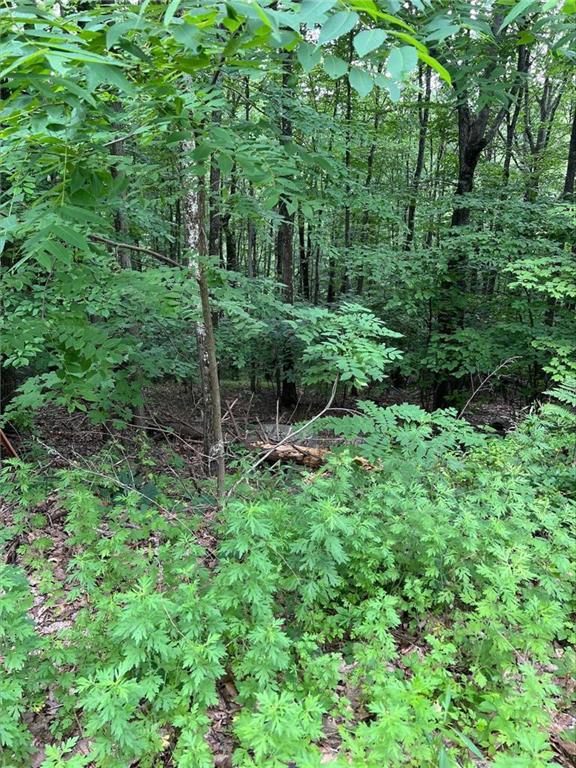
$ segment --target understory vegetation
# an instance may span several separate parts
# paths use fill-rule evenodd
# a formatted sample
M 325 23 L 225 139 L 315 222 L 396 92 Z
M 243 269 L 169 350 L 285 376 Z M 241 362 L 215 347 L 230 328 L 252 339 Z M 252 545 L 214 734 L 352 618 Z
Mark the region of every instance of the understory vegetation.
M 505 439 L 482 435 L 448 415 L 436 420 L 413 405 L 380 409 L 373 405 L 362 418 L 350 417 L 346 429 L 370 434 L 365 443 L 337 453 L 326 466 L 303 479 L 290 471 L 239 486 L 234 497 L 208 525 L 202 513 L 207 503 L 192 489 L 175 492 L 173 479 L 143 460 L 142 473 L 129 479 L 114 472 L 112 456 L 99 464 L 101 475 L 64 469 L 49 482 L 17 462 L 3 471 L 19 506 L 5 539 L 28 532 L 19 567 L 4 565 L 1 651 L 7 676 L 1 684 L 4 765 L 23 764 L 32 739 L 19 715 L 59 703 L 50 727 L 54 740 L 42 765 L 154 766 L 168 749 L 174 765 L 208 768 L 215 760 L 205 738 L 211 710 L 232 695 L 233 763 L 239 766 L 319 766 L 324 756 L 343 766 L 497 766 L 501 768 L 537 768 L 554 764 L 549 732 L 558 713 L 572 711 L 574 691 L 568 684 L 576 672 L 574 621 L 576 578 L 575 417 L 553 406 Z M 42 532 L 47 522 L 46 501 L 55 491 L 65 511 L 66 579 L 51 571 L 51 541 Z M 56 617 L 74 607 L 75 622 L 44 637 L 35 631 L 27 615 L 33 601 L 25 573 L 30 573 L 44 604 Z M 87 755 L 70 756 L 79 734 L 91 744 Z M 216 538 L 204 542 L 207 524 Z
M 567 0 L 4 0 L 0 6 L 0 762 L 1 768 L 316 768 L 566 768 L 576 763 L 576 2 Z

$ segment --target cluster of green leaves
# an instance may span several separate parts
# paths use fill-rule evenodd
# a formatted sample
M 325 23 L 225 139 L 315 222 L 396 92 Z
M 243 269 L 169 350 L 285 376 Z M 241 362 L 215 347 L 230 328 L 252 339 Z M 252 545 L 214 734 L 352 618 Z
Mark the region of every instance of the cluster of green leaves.
M 553 711 L 574 705 L 558 683 L 574 673 L 574 570 L 576 559 L 574 480 L 575 417 L 552 407 L 504 439 L 475 433 L 448 413 L 431 416 L 410 405 L 386 410 L 371 406 L 361 415 L 333 425 L 360 444 L 334 456 L 325 470 L 286 485 L 283 476 L 263 476 L 254 489 L 244 484 L 214 523 L 218 549 L 209 553 L 199 542 L 203 508 L 199 497 L 174 499 L 173 484 L 146 461 L 140 476 L 117 475 L 103 463 L 97 476 L 66 469 L 52 481 L 65 508 L 68 558 L 66 591 L 50 589 L 46 606 L 55 611 L 69 600 L 78 610 L 73 625 L 39 640 L 26 614 L 31 602 L 23 570 L 7 565 L 2 573 L 3 607 L 0 616 L 2 659 L 2 765 L 13 768 L 29 764 L 32 747 L 22 717 L 56 700 L 51 726 L 53 741 L 43 765 L 124 766 L 136 760 L 150 766 L 168 754 L 176 766 L 207 768 L 215 762 L 205 738 L 221 681 L 235 698 L 234 763 L 241 768 L 261 766 L 320 766 L 326 716 L 338 724 L 339 746 L 334 765 L 376 768 L 381 766 L 468 767 L 480 759 L 497 768 L 550 768 L 554 764 L 547 733 Z M 21 464 L 5 468 L 2 482 L 13 499 L 21 492 L 27 501 L 15 516 L 13 532 L 25 533 L 45 523 L 35 506 L 39 493 L 52 491 Z M 30 572 L 48 568 L 45 559 L 36 556 L 37 538 L 19 549 L 19 559 Z M 90 754 L 73 754 L 79 723 Z M 357 464 L 356 454 L 370 458 L 371 470 Z
M 402 354 L 399 350 L 385 345 L 388 338 L 400 338 L 401 334 L 391 331 L 370 311 L 361 305 L 344 302 L 337 311 L 317 308 L 305 308 L 299 311 L 299 319 L 293 323 L 296 335 L 303 347 L 300 359 L 303 381 L 310 384 L 329 383 L 337 378 L 344 382 L 349 382 L 358 387 L 364 387 L 371 381 L 381 381 L 385 376 L 385 371 L 401 358 Z

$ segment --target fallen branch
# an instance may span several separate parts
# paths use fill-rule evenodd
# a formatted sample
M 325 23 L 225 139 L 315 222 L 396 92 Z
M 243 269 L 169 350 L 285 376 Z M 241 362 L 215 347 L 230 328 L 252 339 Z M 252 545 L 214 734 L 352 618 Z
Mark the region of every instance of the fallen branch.
M 270 463 L 274 463 L 280 461 L 289 461 L 309 467 L 316 468 L 321 467 L 328 459 L 332 452 L 329 448 L 320 448 L 297 444 L 275 444 L 264 442 L 247 443 L 248 448 L 266 452 L 264 459 Z M 353 461 L 364 468 L 370 470 L 374 469 L 374 465 L 364 458 L 359 456 L 354 456 Z
M 263 463 L 268 460 L 274 451 L 278 450 L 279 447 L 287 443 L 310 426 L 324 415 L 330 409 L 335 397 L 339 380 L 338 376 L 334 382 L 329 400 L 323 409 L 301 427 L 287 435 L 270 449 L 253 464 L 248 469 L 241 478 L 236 481 L 225 495 L 230 496 L 241 481 L 249 474 L 259 467 Z
M 329 450 L 307 446 L 291 444 L 285 444 L 281 445 L 262 442 L 248 444 L 248 448 L 261 451 L 265 451 L 265 460 L 271 463 L 279 461 L 290 461 L 310 467 L 318 467 L 325 463 Z

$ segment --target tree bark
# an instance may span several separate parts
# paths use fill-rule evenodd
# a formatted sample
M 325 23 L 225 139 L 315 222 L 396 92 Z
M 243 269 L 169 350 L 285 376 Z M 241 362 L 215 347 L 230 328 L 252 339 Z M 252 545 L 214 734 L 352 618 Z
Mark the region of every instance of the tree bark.
M 541 96 L 537 97 L 538 107 L 538 125 L 535 137 L 533 132 L 532 126 L 528 87 L 525 88 L 525 130 L 526 142 L 529 148 L 528 169 L 524 198 L 526 202 L 536 202 L 538 196 L 542 169 L 541 167 L 542 157 L 549 143 L 551 134 L 554 117 L 559 105 L 562 93 L 562 84 L 555 89 L 547 76 L 544 81 Z
M 299 248 L 300 280 L 303 298 L 307 300 L 310 298 L 310 272 L 309 265 L 310 247 L 311 241 L 309 224 L 308 227 L 308 235 L 306 238 L 306 226 L 304 216 L 300 210 L 298 224 Z
M 139 428 L 145 428 L 146 424 L 144 405 L 143 389 L 141 385 L 139 388 L 139 401 L 132 406 L 132 423 Z M 120 241 L 126 240 L 127 230 L 126 220 L 122 206 L 122 201 L 120 206 L 116 209 L 114 217 L 114 223 L 115 231 Z M 121 268 L 125 270 L 132 270 L 133 266 L 131 254 L 131 251 L 125 248 L 119 247 L 117 250 L 117 256 Z M 110 154 L 115 157 L 122 157 L 125 153 L 123 139 L 117 139 L 110 144 Z M 130 326 L 130 333 L 136 341 L 139 335 L 139 329 L 137 324 Z M 133 384 L 138 384 L 138 379 L 142 377 L 137 372 L 130 377 Z M 118 175 L 118 169 L 114 163 L 111 169 L 111 174 L 115 179 Z M 120 102 L 114 102 L 113 107 L 114 111 L 119 112 L 122 108 Z M 121 131 L 121 126 L 114 124 L 112 129 Z
M 276 262 L 278 278 L 283 285 L 282 292 L 283 301 L 292 305 L 294 301 L 293 265 L 294 212 L 289 209 L 289 201 L 284 193 L 280 199 L 277 210 L 280 219 L 276 240 Z M 291 141 L 293 134 L 292 120 L 285 100 L 292 87 L 292 54 L 286 54 L 283 64 L 280 126 L 281 140 L 284 145 Z M 293 407 L 297 401 L 297 393 L 296 384 L 293 377 L 294 367 L 293 356 L 289 340 L 284 343 L 284 353 L 282 363 L 282 374 L 280 398 L 281 405 L 288 408 Z
M 350 288 L 348 262 L 351 246 L 351 210 L 350 203 L 351 191 L 350 186 L 351 146 L 352 95 L 350 81 L 348 77 L 345 78 L 346 86 L 345 121 L 346 122 L 345 143 L 345 154 L 344 159 L 346 171 L 344 218 L 343 243 L 344 247 L 343 272 L 341 286 L 341 293 L 347 293 Z M 351 32 L 348 41 L 348 64 L 351 65 L 353 58 L 353 36 Z
M 523 85 L 524 62 L 523 53 L 519 51 L 515 75 L 508 91 L 506 102 L 491 120 L 491 105 L 486 104 L 475 114 L 469 104 L 469 95 L 464 88 L 458 94 L 457 106 L 458 128 L 458 176 L 451 222 L 452 229 L 469 225 L 470 219 L 470 210 L 467 197 L 473 190 L 476 169 L 482 153 L 492 142 L 509 110 L 509 105 Z M 438 313 L 438 332 L 446 340 L 465 325 L 465 312 L 464 308 L 466 253 L 462 250 L 450 259 L 440 286 Z M 436 372 L 433 390 L 433 409 L 442 408 L 448 405 L 449 395 L 456 389 L 457 382 L 448 371 Z
M 564 200 L 572 201 L 574 197 L 575 184 L 576 178 L 576 105 L 574 105 L 573 112 L 569 147 L 567 164 L 562 196 Z
M 207 279 L 203 263 L 208 254 L 208 247 L 205 229 L 206 211 L 206 193 L 204 177 L 196 178 L 188 178 L 182 206 L 190 273 L 198 284 L 202 317 L 195 327 L 202 394 L 203 412 L 204 460 L 207 470 L 217 476 L 217 491 L 219 498 L 224 491 L 225 474 L 224 443 L 222 427 L 221 402 L 214 332 Z M 194 141 L 188 140 L 183 143 L 184 168 L 188 167 L 188 156 L 194 149 Z
M 411 186 L 411 196 L 406 217 L 407 232 L 403 250 L 410 250 L 414 239 L 415 229 L 415 219 L 417 200 L 424 164 L 429 117 L 429 111 L 431 91 L 431 68 L 420 63 L 418 76 L 419 80 L 418 105 L 419 125 L 418 148 L 417 158 Z

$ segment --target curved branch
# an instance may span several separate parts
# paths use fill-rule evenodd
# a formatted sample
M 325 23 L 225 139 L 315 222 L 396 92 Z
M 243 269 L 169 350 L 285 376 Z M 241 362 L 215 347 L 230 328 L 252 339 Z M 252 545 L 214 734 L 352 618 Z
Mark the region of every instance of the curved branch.
M 183 268 L 178 262 L 163 254 L 148 248 L 127 243 L 120 242 L 98 235 L 89 235 L 89 240 L 96 242 L 106 244 L 118 248 L 130 250 L 148 255 L 168 265 L 179 268 Z

